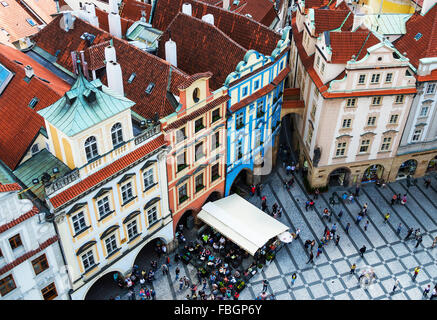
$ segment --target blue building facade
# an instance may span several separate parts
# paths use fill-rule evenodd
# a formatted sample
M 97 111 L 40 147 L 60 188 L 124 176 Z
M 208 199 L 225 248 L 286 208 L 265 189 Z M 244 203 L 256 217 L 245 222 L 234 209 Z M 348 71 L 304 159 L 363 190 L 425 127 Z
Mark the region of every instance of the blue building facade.
M 227 161 L 225 195 L 229 195 L 233 184 L 240 172 L 245 169 L 252 174 L 268 174 L 271 168 L 273 151 L 275 147 L 275 143 L 278 139 L 280 127 L 282 102 L 285 80 L 290 70 L 288 65 L 289 53 L 289 28 L 286 28 L 280 41 L 270 57 L 266 57 L 254 50 L 248 51 L 243 60 L 238 65 L 235 72 L 229 75 L 225 83 L 228 89 L 228 93 L 231 98 L 228 102 L 227 111 Z

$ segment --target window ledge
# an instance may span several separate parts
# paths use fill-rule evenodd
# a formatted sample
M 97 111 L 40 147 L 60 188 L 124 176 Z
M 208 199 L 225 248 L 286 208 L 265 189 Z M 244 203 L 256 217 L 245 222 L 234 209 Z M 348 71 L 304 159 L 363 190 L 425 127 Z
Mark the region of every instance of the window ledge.
M 122 204 L 121 206 L 123 207 L 124 206 L 131 202 L 137 198 L 137 196 L 135 196 L 129 199 L 123 203 Z
M 148 229 L 149 229 L 154 226 L 159 222 L 162 220 L 158 219 L 151 224 L 149 224 Z
M 113 256 L 122 249 L 120 248 L 122 247 L 119 247 L 110 254 L 105 258 L 108 259 Z
M 116 211 L 114 210 L 109 211 L 107 214 L 106 214 L 102 216 L 98 219 L 98 222 L 102 221 L 104 219 L 109 216 Z
M 147 187 L 143 190 L 143 194 L 144 193 L 153 188 L 157 185 L 158 185 L 158 182 L 156 182 L 152 184 Z
M 342 159 L 347 158 L 347 156 L 334 156 L 333 159 Z
M 97 263 L 95 264 L 88 269 L 86 270 L 85 271 L 82 275 L 82 278 L 86 277 L 87 275 L 88 274 L 96 268 L 100 263 Z
M 131 243 L 132 242 L 138 238 L 141 234 L 139 233 L 137 233 L 134 237 L 127 242 L 127 244 Z
M 387 150 L 385 151 L 378 151 L 378 154 L 383 154 L 392 152 L 390 151 L 392 150 Z
M 78 232 L 74 235 L 73 234 L 73 238 L 74 238 L 81 234 L 90 228 L 91 228 L 91 225 L 89 225 L 87 226 Z

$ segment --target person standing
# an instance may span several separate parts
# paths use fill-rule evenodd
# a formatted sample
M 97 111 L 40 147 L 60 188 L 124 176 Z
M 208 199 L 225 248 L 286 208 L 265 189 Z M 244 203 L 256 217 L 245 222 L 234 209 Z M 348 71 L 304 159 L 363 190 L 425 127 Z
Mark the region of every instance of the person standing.
M 395 279 L 395 281 L 392 291 L 393 292 L 396 290 L 400 283 L 398 279 Z
M 358 183 L 355 189 L 355 196 L 358 197 L 359 196 L 360 188 L 359 184 Z
M 429 178 L 427 178 L 424 182 L 426 190 L 427 189 L 428 189 L 431 183 L 431 179 Z
M 361 257 L 363 257 L 365 252 L 366 252 L 366 247 L 364 244 L 363 247 L 359 249 Z
M 423 241 L 422 236 L 419 236 L 417 240 L 417 242 L 415 248 L 419 248 L 418 247 L 422 241 Z
M 322 246 L 320 243 L 317 250 L 317 253 L 316 258 L 319 257 L 322 252 Z
M 340 236 L 338 235 L 336 236 L 335 245 L 338 246 L 340 240 Z
M 252 184 L 250 188 L 251 192 L 251 196 L 253 197 L 255 195 L 256 191 L 256 187 Z
M 307 200 L 305 204 L 305 210 L 307 213 L 308 210 L 309 205 L 310 207 L 310 200 Z
M 315 241 L 314 239 L 311 243 L 311 253 L 315 245 Z
M 412 279 L 414 281 L 416 280 L 417 276 L 420 271 L 420 267 L 418 266 L 414 269 L 414 273 Z
M 266 279 L 264 279 L 262 283 L 263 285 L 263 290 L 261 291 L 266 292 L 268 287 L 269 281 Z
M 297 277 L 296 273 L 293 273 L 291 279 L 291 286 L 293 286 Z
M 314 198 L 317 199 L 318 199 L 318 197 L 320 193 L 319 189 L 317 187 L 314 192 Z
M 389 215 L 388 211 L 384 217 L 384 219 L 383 223 L 386 223 L 390 217 L 390 213 Z
M 354 274 L 356 269 L 356 264 L 355 263 L 351 265 L 350 270 L 350 274 Z
M 341 208 L 340 211 L 338 215 L 338 219 L 340 222 L 342 215 L 343 217 L 343 211 Z
M 408 240 L 409 238 L 412 234 L 414 230 L 412 227 L 410 228 L 409 229 L 406 236 L 404 240 Z
M 358 215 L 356 219 L 356 222 L 354 222 L 358 225 L 359 225 L 362 219 L 362 216 L 360 215 Z
M 399 223 L 398 227 L 397 228 L 396 233 L 399 235 L 401 231 L 402 227 L 402 223 Z
M 395 203 L 397 198 L 397 196 L 398 195 L 394 194 L 391 200 L 391 205 L 392 207 Z
M 350 226 L 350 222 L 349 224 L 348 222 L 345 228 L 346 235 L 347 234 L 348 234 Z
M 334 223 L 331 228 L 331 233 L 333 237 L 334 237 L 337 230 L 337 226 L 336 223 Z
M 369 221 L 367 220 L 364 226 L 364 231 L 367 231 L 368 225 L 369 225 Z
M 437 285 L 436 285 L 433 290 L 431 295 L 430 300 L 432 300 L 437 297 Z
M 299 227 L 296 231 L 294 239 L 295 240 L 299 239 L 301 230 L 300 229 Z
M 175 280 L 178 280 L 180 271 L 179 267 L 178 266 L 175 270 Z
M 309 206 L 311 210 L 314 210 L 314 207 L 315 203 L 311 198 L 310 201 Z
M 434 248 L 437 244 L 437 236 L 436 236 L 433 241 L 432 246 L 431 244 L 431 248 Z
M 179 283 L 179 291 L 182 291 L 184 284 L 184 279 L 182 278 L 180 278 Z
M 202 291 L 206 291 L 205 290 L 207 286 L 207 282 L 206 278 L 203 278 L 202 283 L 203 284 Z
M 407 198 L 405 193 L 402 197 L 401 204 L 404 205 L 405 205 L 406 201 L 407 203 Z
M 426 297 L 427 297 L 431 289 L 430 290 L 431 285 L 429 285 L 426 287 L 425 288 L 423 292 L 423 296 Z

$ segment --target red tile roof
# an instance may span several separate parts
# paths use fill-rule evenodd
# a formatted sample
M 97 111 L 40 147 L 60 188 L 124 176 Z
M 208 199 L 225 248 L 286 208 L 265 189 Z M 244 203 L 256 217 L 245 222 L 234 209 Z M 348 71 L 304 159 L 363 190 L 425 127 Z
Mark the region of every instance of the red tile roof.
M 217 28 L 202 20 L 182 13 L 178 13 L 161 37 L 158 52 L 158 56 L 165 59 L 165 43 L 169 38 L 169 32 L 171 35 L 171 39 L 176 42 L 177 48 L 177 63 L 179 68 L 190 74 L 202 73 L 208 71 L 212 71 L 212 77 L 210 80 L 210 87 L 215 90 L 221 87 L 230 73 L 234 72 L 238 63 L 243 60 L 247 50 L 234 41 Z M 197 47 L 193 51 L 193 45 Z
M 328 5 L 333 0 L 305 0 L 305 7 L 306 9 L 313 8 L 319 8 Z
M 239 13 L 243 15 L 250 14 L 252 19 L 258 22 L 263 24 L 268 27 L 272 24 L 277 15 L 273 1 L 267 0 L 240 0 L 237 6 L 232 2 L 234 1 L 230 1 L 230 10 Z M 220 7 L 222 7 L 222 3 L 220 3 Z
M 132 164 L 136 161 L 146 156 L 146 155 L 162 146 L 167 145 L 163 135 L 161 134 L 156 138 L 135 150 L 117 160 L 98 171 L 88 176 L 84 179 L 65 190 L 53 196 L 49 200 L 54 207 L 57 208 L 78 197 L 89 189 L 101 182 L 109 178 L 121 170 L 122 170 Z
M 351 31 L 352 29 L 354 17 L 353 13 L 349 10 L 336 10 L 318 9 L 314 9 L 314 14 L 315 32 L 317 35 L 325 31 L 336 29 L 342 26 L 341 31 Z
M 208 71 L 209 72 L 199 73 L 195 74 L 190 77 L 185 82 L 181 83 L 178 87 L 178 89 L 182 90 L 186 89 L 190 86 L 196 81 L 202 78 L 210 78 L 214 75 L 212 73 Z
M 108 13 L 96 7 L 95 9 L 96 11 L 96 15 L 98 18 L 99 24 L 99 28 L 103 29 L 104 31 L 109 32 L 109 30 Z M 127 30 L 137 19 L 133 20 L 125 17 L 121 17 L 121 25 L 122 35 L 126 34 Z M 139 11 L 139 12 L 141 16 L 141 11 Z
M 140 12 L 144 11 L 145 13 L 145 17 L 146 21 L 149 21 L 150 14 L 152 9 L 152 5 L 142 2 L 134 0 L 124 0 L 120 14 L 121 17 L 130 19 L 131 20 L 138 21 L 142 17 L 142 13 Z
M 332 52 L 331 63 L 341 64 L 345 63 L 351 59 L 354 54 L 357 60 L 359 60 L 364 57 L 367 53 L 367 48 L 380 43 L 379 39 L 370 32 L 344 32 L 330 32 L 330 44 Z
M 11 270 L 15 267 L 19 265 L 32 257 L 43 250 L 57 241 L 58 241 L 58 237 L 57 235 L 50 238 L 44 242 L 40 244 L 38 248 L 34 250 L 30 251 L 19 257 L 12 262 L 6 265 L 0 269 L 0 275 L 1 275 Z
M 96 36 L 92 46 L 113 39 L 113 44 L 116 50 L 117 61 L 121 66 L 123 78 L 125 96 L 137 104 L 131 109 L 145 118 L 152 119 L 157 113 L 160 119 L 175 111 L 173 106 L 165 98 L 170 77 L 170 91 L 175 94 L 179 94 L 177 86 L 188 79 L 188 75 L 179 69 L 172 66 L 166 61 L 139 49 L 126 41 L 112 36 L 103 30 L 95 27 L 77 17 L 74 23 L 74 28 L 67 32 L 60 28 L 59 16 L 39 32 L 34 38 L 36 45 L 52 55 L 59 49 L 57 63 L 71 71 L 72 69 L 71 51 L 78 51 L 83 50 L 91 52 L 88 48 L 86 41 L 79 38 L 85 31 Z M 100 47 L 93 59 L 93 65 L 102 65 L 103 61 L 97 61 L 104 58 L 104 48 Z M 150 82 L 156 85 L 150 94 L 144 92 Z M 131 84 L 127 81 L 134 72 L 136 76 Z M 102 83 L 107 84 L 106 73 L 101 77 Z
M 437 69 L 434 69 L 429 75 L 423 76 L 418 76 L 416 77 L 417 81 L 423 82 L 428 81 L 437 81 Z
M 39 213 L 39 212 L 38 208 L 34 206 L 30 211 L 11 221 L 7 223 L 0 226 L 0 234 L 4 232 L 26 220 L 34 216 Z
M 288 66 L 283 70 L 272 80 L 272 84 L 276 86 L 282 81 L 284 80 L 287 75 L 288 75 L 291 70 L 290 66 L 286 65 Z
M 63 95 L 70 87 L 69 85 L 25 54 L 13 48 L 0 44 L 0 63 L 15 74 L 8 85 L 0 96 L 0 128 L 2 128 L 2 132 L 0 136 L 0 159 L 13 171 L 24 156 L 41 127 L 44 127 L 44 120 L 36 112 L 60 99 Z M 35 76 L 28 82 L 24 81 L 25 75 L 24 67 L 28 65 L 32 66 Z M 27 105 L 36 96 L 39 100 L 33 110 Z M 41 81 L 40 77 L 50 82 Z M 23 64 L 18 64 L 15 60 Z
M 158 0 L 152 22 L 152 25 L 159 30 L 166 30 L 174 18 L 181 10 L 183 3 L 188 3 L 192 5 L 192 15 L 200 19 L 207 14 L 212 14 L 214 17 L 214 25 L 228 36 L 247 50 L 253 49 L 265 55 L 271 55 L 282 35 L 280 35 L 262 24 L 255 21 L 243 15 L 223 9 L 220 7 L 214 6 L 194 0 Z
M 22 189 L 20 185 L 18 183 L 6 184 L 1 184 L 0 182 L 0 192 L 4 192 L 17 191 Z
M 437 57 L 437 3 L 423 16 L 418 13 L 413 14 L 407 22 L 406 25 L 406 33 L 400 38 L 394 42 L 395 47 L 402 53 L 406 52 L 406 57 L 410 59 L 410 63 L 417 68 L 419 64 L 419 59 L 427 57 Z M 422 35 L 417 41 L 415 38 L 420 32 Z

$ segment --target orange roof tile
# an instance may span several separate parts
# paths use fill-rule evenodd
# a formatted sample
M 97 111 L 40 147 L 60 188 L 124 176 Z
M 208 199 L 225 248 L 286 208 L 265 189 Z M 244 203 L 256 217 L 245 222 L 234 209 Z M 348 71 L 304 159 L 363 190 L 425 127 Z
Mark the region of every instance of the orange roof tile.
M 317 35 L 325 31 L 336 29 L 342 26 L 341 31 L 351 31 L 353 24 L 354 17 L 353 13 L 349 10 L 336 10 L 318 9 L 314 9 L 314 14 L 315 32 Z
M 50 201 L 54 208 L 57 208 L 78 197 L 89 189 L 101 182 L 109 178 L 118 172 L 144 157 L 149 153 L 157 149 L 162 146 L 167 145 L 163 135 L 162 134 L 135 150 L 117 160 L 98 171 L 94 173 L 63 191 L 50 198 Z
M 2 5 L 0 5 L 0 33 L 3 30 L 9 34 L 8 38 L 10 43 L 12 43 L 24 37 L 32 35 L 38 32 L 37 21 L 19 5 L 19 3 L 14 0 L 5 0 L 9 5 L 5 7 Z M 25 19 L 31 19 L 36 24 L 32 27 Z
M 142 11 L 144 11 L 146 21 L 149 21 L 150 14 L 152 9 L 152 5 L 142 2 L 134 0 L 124 0 L 123 2 L 124 4 L 120 13 L 120 17 L 127 18 L 134 21 L 139 21 L 142 16 Z
M 367 53 L 367 48 L 368 48 L 376 44 L 380 43 L 379 39 L 370 32 L 355 32 L 343 31 L 341 32 L 330 32 L 330 44 L 332 52 L 331 63 L 336 63 L 341 64 L 351 60 L 353 55 L 355 55 L 357 60 L 359 60 L 364 57 Z
M 0 182 L 0 192 L 4 192 L 17 191 L 22 189 L 18 183 L 6 184 L 1 184 Z
M 0 136 L 0 159 L 13 171 L 29 148 L 31 143 L 41 127 L 44 127 L 44 119 L 35 112 L 59 100 L 70 87 L 69 85 L 25 54 L 13 48 L 0 44 L 0 63 L 15 74 L 8 85 L 0 96 L 0 128 L 2 128 L 2 133 Z M 25 75 L 24 66 L 31 65 L 36 75 L 28 82 L 24 81 Z M 36 96 L 39 100 L 34 109 L 30 108 L 28 104 Z M 43 81 L 39 77 L 50 82 Z

